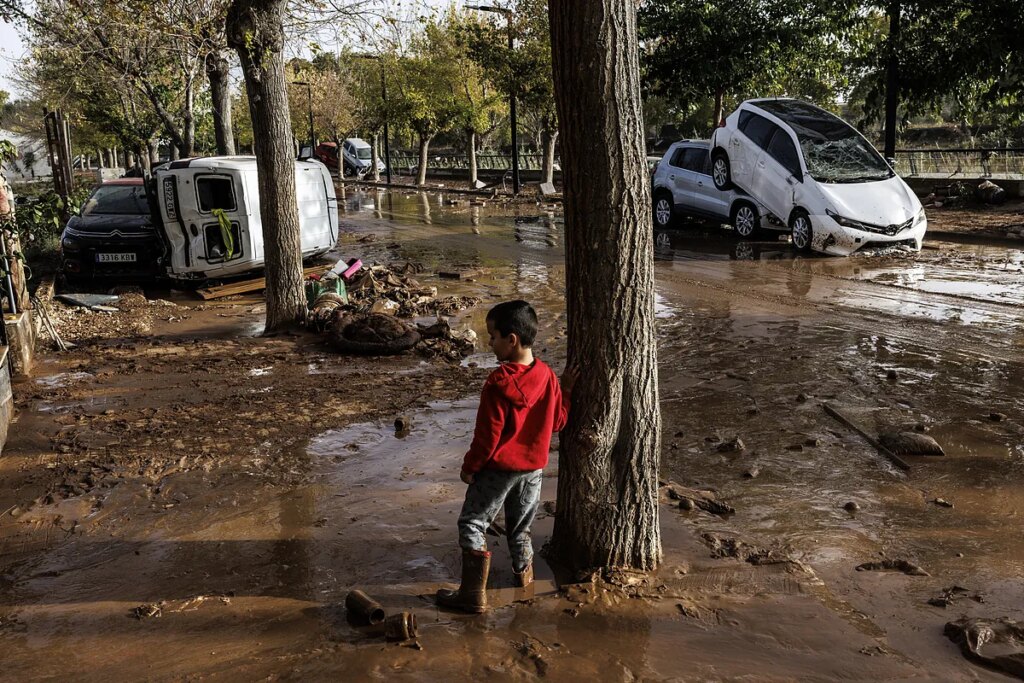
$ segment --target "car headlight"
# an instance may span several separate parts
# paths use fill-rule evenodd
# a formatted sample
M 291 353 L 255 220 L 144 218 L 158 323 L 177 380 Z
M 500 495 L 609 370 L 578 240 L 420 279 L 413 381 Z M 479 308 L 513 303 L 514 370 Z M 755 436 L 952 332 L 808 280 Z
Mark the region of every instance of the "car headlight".
M 879 230 L 873 226 L 851 219 L 845 217 L 838 214 L 830 209 L 826 209 L 826 214 L 830 217 L 837 223 L 842 226 L 863 231 L 872 232 L 876 232 Z
M 913 226 L 915 227 L 924 222 L 926 218 L 925 209 L 922 207 L 915 218 Z

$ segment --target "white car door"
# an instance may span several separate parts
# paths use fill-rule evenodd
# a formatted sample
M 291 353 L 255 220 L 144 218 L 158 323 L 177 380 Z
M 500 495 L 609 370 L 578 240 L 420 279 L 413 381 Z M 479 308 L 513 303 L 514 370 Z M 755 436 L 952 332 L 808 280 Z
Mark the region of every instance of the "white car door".
M 794 189 L 802 180 L 803 176 L 797 151 L 796 141 L 790 131 L 772 123 L 774 130 L 765 150 L 760 154 L 755 165 L 750 193 L 782 220 L 787 220 L 793 208 Z
M 729 150 L 733 182 L 741 188 L 753 194 L 752 185 L 755 167 L 762 153 L 767 146 L 774 131 L 776 125 L 763 116 L 748 110 L 741 113 L 739 124 L 739 134 L 734 134 L 730 142 L 732 146 Z M 735 148 L 738 162 L 732 160 Z

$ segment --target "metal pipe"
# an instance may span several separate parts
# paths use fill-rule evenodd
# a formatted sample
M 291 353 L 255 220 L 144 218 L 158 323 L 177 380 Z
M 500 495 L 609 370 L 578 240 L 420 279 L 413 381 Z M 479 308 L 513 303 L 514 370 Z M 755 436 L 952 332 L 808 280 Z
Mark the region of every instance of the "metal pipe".
M 347 611 L 358 619 L 364 621 L 372 625 L 376 625 L 385 621 L 385 613 L 381 605 L 361 590 L 353 590 L 346 597 L 345 603 Z

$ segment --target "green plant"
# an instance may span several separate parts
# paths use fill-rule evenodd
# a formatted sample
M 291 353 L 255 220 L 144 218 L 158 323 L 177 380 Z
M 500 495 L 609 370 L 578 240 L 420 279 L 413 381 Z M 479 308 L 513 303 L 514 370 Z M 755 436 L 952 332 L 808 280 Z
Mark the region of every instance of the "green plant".
M 64 200 L 51 189 L 39 195 L 29 198 L 16 205 L 15 216 L 4 219 L 0 227 L 8 237 L 16 233 L 23 250 L 12 255 L 23 262 L 47 261 L 55 258 L 58 244 L 64 225 L 63 221 L 65 205 Z M 86 187 L 73 192 L 67 203 L 67 214 L 78 215 L 82 204 L 88 196 L 89 191 Z

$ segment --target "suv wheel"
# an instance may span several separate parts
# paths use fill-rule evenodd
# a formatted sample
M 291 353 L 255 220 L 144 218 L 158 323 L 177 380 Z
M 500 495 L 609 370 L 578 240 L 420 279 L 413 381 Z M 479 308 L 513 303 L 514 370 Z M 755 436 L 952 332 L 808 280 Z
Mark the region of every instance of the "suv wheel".
M 810 250 L 813 237 L 813 231 L 808 213 L 798 209 L 793 215 L 790 223 L 792 240 L 793 245 L 799 250 L 806 251 Z
M 666 228 L 670 227 L 673 221 L 673 214 L 674 210 L 672 196 L 667 193 L 662 192 L 655 195 L 653 206 L 653 219 L 656 228 Z
M 754 207 L 748 203 L 744 202 L 739 204 L 734 210 L 732 224 L 738 236 L 743 239 L 749 239 L 756 235 L 759 228 L 759 218 Z
M 716 151 L 712 158 L 712 176 L 715 187 L 722 192 L 732 188 L 730 163 L 725 153 L 721 151 Z

